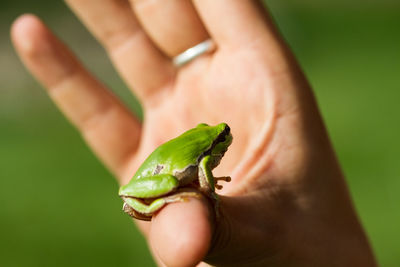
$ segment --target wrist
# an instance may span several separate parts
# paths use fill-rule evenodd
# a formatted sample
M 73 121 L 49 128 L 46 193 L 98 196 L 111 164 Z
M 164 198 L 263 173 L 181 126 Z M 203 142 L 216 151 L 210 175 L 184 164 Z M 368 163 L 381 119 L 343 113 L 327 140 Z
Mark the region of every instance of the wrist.
M 287 228 L 287 237 L 286 242 L 289 248 L 288 253 L 288 261 L 287 266 L 377 266 L 377 264 L 367 237 L 359 220 L 353 205 L 345 183 L 343 178 L 340 175 L 340 179 L 336 178 L 334 183 L 323 188 L 327 191 L 322 190 L 318 190 L 317 195 L 305 205 L 299 205 L 299 211 L 288 220 L 290 224 Z M 329 179 L 324 181 L 329 183 Z

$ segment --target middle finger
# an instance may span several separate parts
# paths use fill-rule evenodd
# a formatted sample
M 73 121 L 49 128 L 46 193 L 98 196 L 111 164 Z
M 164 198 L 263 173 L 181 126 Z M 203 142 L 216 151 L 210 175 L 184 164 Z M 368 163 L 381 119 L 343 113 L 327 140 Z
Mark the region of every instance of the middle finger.
M 144 104 L 153 94 L 168 84 L 175 74 L 175 70 L 170 59 L 163 54 L 154 44 L 143 30 L 133 13 L 128 0 L 65 0 L 69 6 L 102 44 L 108 52 L 112 60 L 124 79 Z

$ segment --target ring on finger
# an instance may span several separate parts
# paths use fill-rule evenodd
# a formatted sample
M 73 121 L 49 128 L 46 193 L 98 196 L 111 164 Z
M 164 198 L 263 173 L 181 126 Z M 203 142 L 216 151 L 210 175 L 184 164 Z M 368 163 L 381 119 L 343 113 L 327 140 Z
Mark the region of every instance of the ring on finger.
M 172 59 L 175 66 L 180 67 L 188 63 L 194 59 L 206 53 L 214 51 L 216 47 L 214 42 L 212 39 L 208 39 L 186 50 Z

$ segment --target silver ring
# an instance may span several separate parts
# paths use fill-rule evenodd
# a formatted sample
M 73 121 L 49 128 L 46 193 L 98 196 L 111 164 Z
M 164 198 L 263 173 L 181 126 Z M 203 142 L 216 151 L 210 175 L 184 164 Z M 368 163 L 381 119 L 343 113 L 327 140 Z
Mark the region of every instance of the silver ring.
M 196 58 L 197 57 L 205 53 L 213 51 L 215 49 L 215 45 L 213 41 L 210 39 L 207 40 L 202 42 L 186 50 L 177 56 L 173 58 L 173 62 L 175 66 L 180 67 Z

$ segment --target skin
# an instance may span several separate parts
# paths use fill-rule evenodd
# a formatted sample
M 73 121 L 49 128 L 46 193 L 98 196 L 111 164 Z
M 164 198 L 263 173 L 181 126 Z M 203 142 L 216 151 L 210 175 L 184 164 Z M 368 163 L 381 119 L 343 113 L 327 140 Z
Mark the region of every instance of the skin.
M 120 187 L 119 194 L 125 203 L 123 209 L 127 213 L 134 218 L 145 220 L 151 220 L 153 215 L 168 203 L 179 202 L 185 201 L 190 197 L 201 197 L 201 193 L 213 200 L 217 208 L 217 196 L 215 193 L 215 187 L 222 190 L 222 186 L 217 184 L 219 180 L 230 181 L 231 177 L 213 177 L 211 170 L 217 167 L 232 141 L 232 137 L 229 126 L 223 122 L 213 127 L 203 123 L 196 127 L 187 131 L 181 135 L 163 144 L 153 151 L 143 163 L 127 185 Z
M 159 265 L 174 266 L 194 266 L 202 261 L 221 266 L 376 266 L 373 254 L 353 207 L 343 175 L 325 129 L 310 87 L 291 53 L 283 41 L 267 13 L 257 1 L 203 0 L 184 1 L 180 0 L 130 0 L 68 0 L 67 3 L 105 48 L 116 68 L 142 103 L 145 115 L 142 123 L 133 115 L 99 82 L 86 70 L 65 46 L 33 15 L 25 15 L 16 20 L 11 31 L 13 43 L 22 60 L 35 77 L 47 88 L 49 95 L 81 133 L 88 144 L 122 184 L 126 184 L 143 160 L 159 145 L 200 122 L 206 122 L 213 125 L 225 120 L 230 126 L 235 138 L 229 152 L 216 170 L 216 174 L 229 174 L 233 179 L 221 192 L 221 217 L 214 221 L 208 201 L 199 199 L 167 205 L 150 222 L 138 222 Z M 216 51 L 197 58 L 189 64 L 177 70 L 171 63 L 171 57 L 210 37 L 216 42 Z

